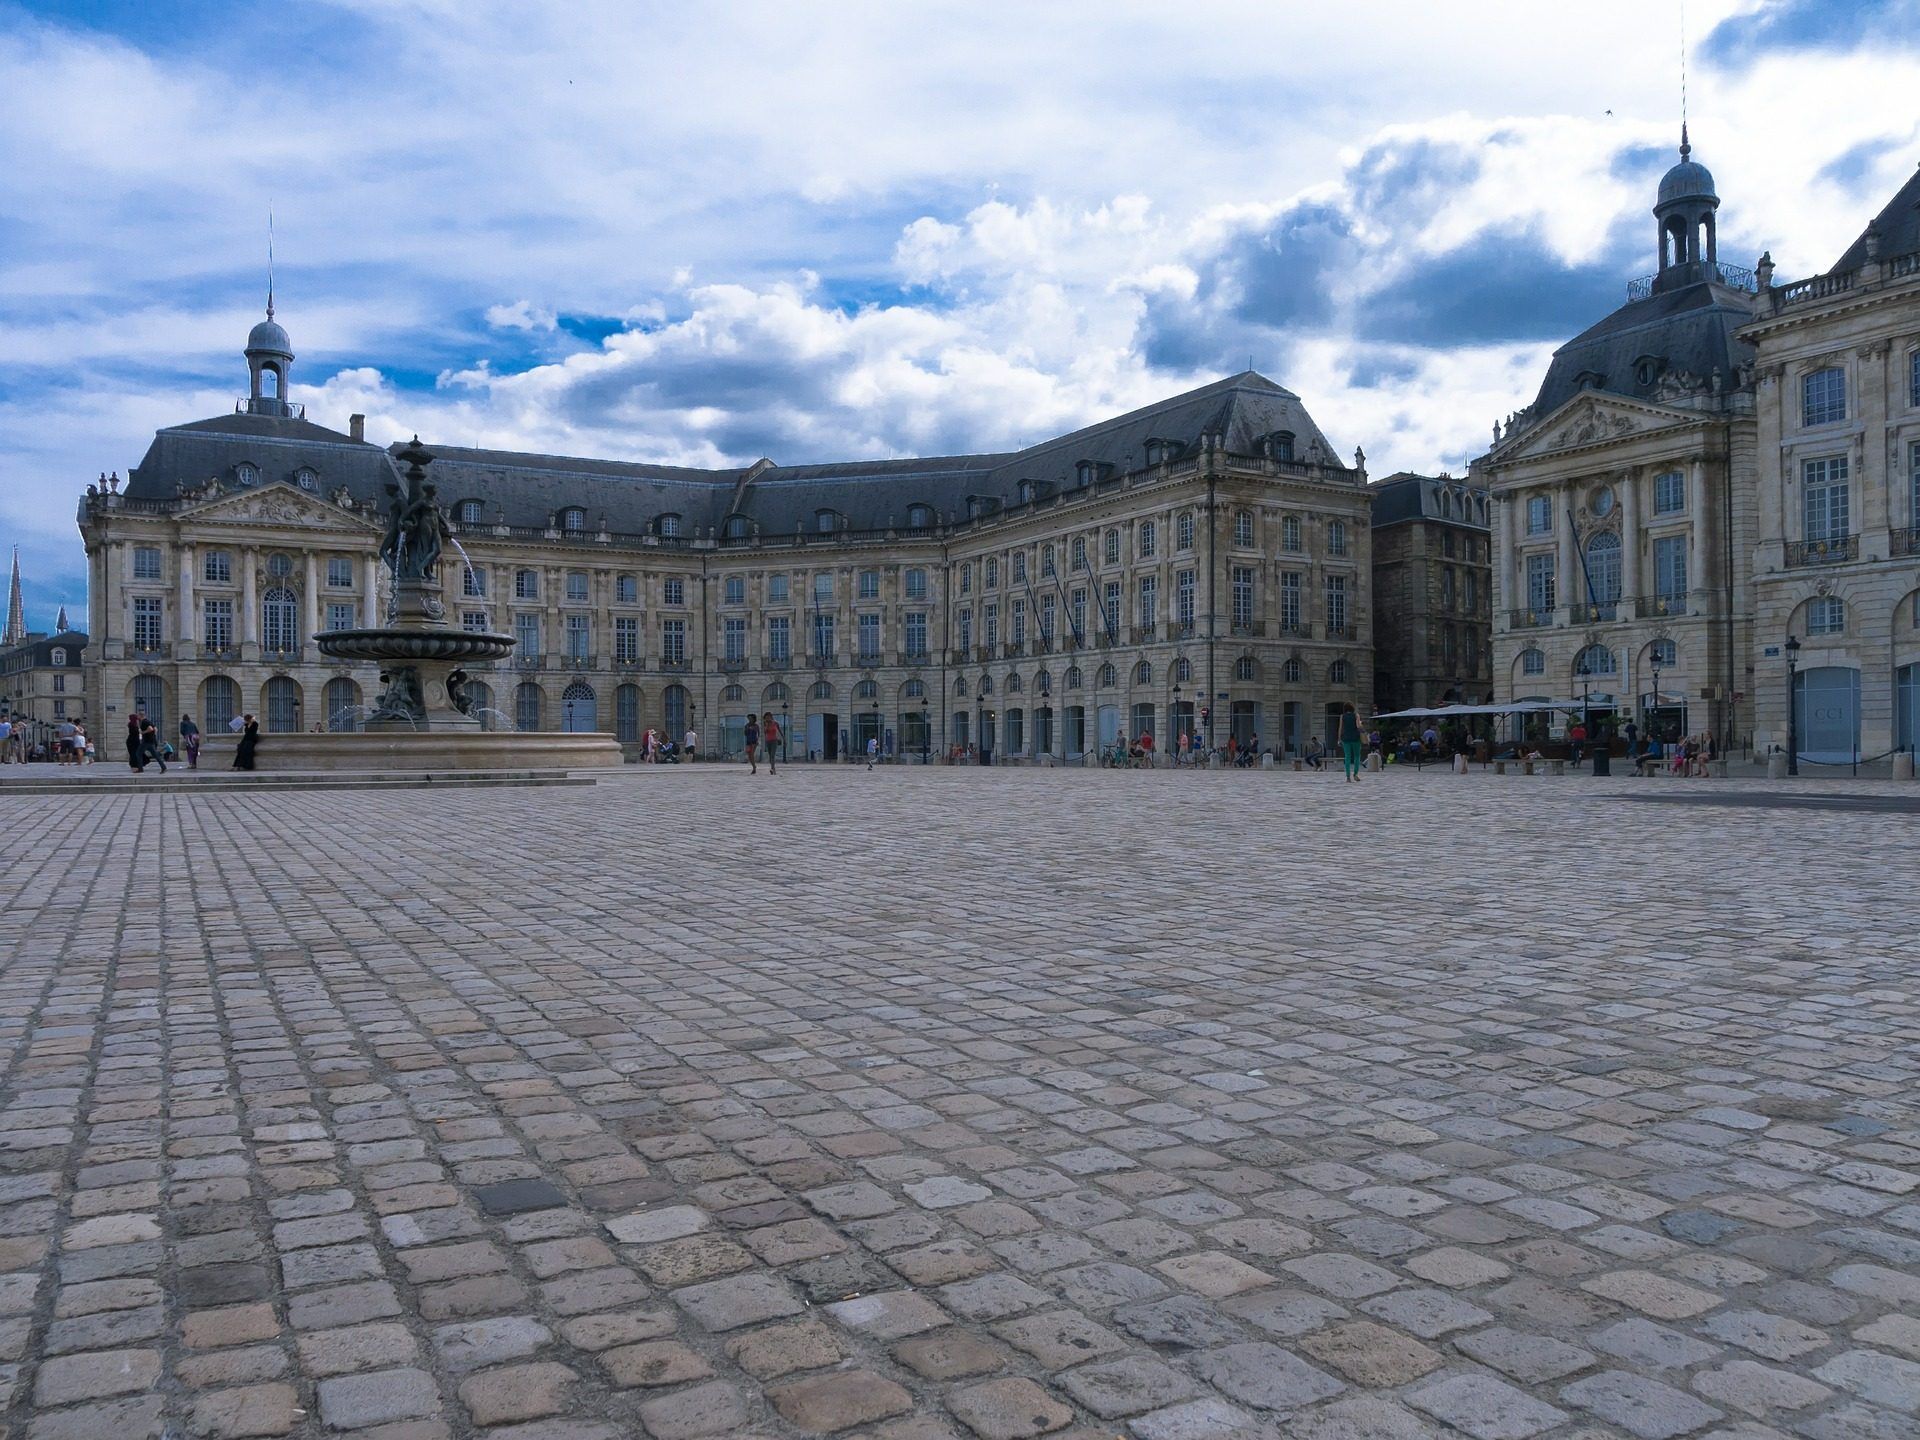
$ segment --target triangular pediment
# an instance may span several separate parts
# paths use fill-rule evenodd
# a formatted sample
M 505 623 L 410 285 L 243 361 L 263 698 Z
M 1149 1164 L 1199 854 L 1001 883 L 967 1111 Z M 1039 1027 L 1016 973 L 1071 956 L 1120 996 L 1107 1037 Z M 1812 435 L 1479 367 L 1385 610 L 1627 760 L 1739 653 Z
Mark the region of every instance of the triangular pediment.
M 360 536 L 379 531 L 377 519 L 357 509 L 349 511 L 340 504 L 281 481 L 239 491 L 227 491 L 188 503 L 178 513 L 178 518 L 204 524 L 227 524 L 293 527 Z
M 1489 458 L 1497 464 L 1615 442 L 1635 435 L 1698 422 L 1698 412 L 1677 409 L 1604 392 L 1584 392 L 1569 399 L 1547 418 L 1497 447 Z

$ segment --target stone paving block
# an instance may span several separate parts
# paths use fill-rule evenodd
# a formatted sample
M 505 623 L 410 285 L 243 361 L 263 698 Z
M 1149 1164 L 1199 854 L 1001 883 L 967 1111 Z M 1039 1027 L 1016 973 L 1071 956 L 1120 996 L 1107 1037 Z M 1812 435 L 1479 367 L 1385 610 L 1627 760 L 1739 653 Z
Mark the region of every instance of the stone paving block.
M 1654 1378 L 1612 1369 L 1574 1382 L 1559 1391 L 1562 1403 L 1586 1410 L 1644 1440 L 1666 1440 L 1695 1430 L 1722 1417 L 1724 1413 Z
M 787 1286 L 774 1276 L 756 1273 L 708 1282 L 674 1292 L 671 1298 L 710 1331 L 723 1331 L 799 1313 L 805 1308 Z
M 1343 1383 L 1305 1363 L 1288 1350 L 1269 1342 L 1246 1342 L 1200 1353 L 1193 1358 L 1193 1370 L 1228 1397 L 1259 1409 L 1291 1411 L 1340 1392 Z
M 1424 1382 L 1403 1395 L 1408 1404 L 1479 1440 L 1526 1440 L 1556 1426 L 1568 1418 L 1568 1414 L 1488 1375 L 1473 1373 L 1444 1375 Z
M 506 1366 L 481 1372 L 459 1383 L 458 1396 L 476 1425 L 485 1427 L 555 1415 L 565 1408 L 568 1389 L 577 1378 L 575 1372 L 553 1361 Z
M 735 1336 L 726 1342 L 726 1353 L 751 1376 L 768 1381 L 801 1370 L 821 1368 L 839 1363 L 848 1352 L 829 1327 L 811 1318 L 788 1323 L 764 1326 Z
M 1342 1374 L 1355 1383 L 1377 1388 L 1401 1386 L 1441 1366 L 1443 1356 L 1396 1330 L 1371 1322 L 1355 1322 L 1334 1326 L 1303 1337 L 1297 1342 L 1302 1351 Z
M 1056 1383 L 1091 1413 L 1106 1420 L 1161 1408 L 1196 1395 L 1198 1389 L 1191 1378 L 1156 1359 L 1134 1355 L 1085 1365 L 1056 1377 Z
M 1030 1380 L 1016 1377 L 959 1387 L 947 1394 L 948 1408 L 981 1440 L 1021 1440 L 1059 1430 L 1073 1420 L 1073 1409 L 1058 1402 Z
M 846 1370 L 783 1384 L 768 1390 L 768 1397 L 779 1412 L 793 1427 L 807 1434 L 831 1434 L 904 1413 L 913 1408 L 912 1396 L 898 1385 L 868 1370 Z
M 209 1440 L 241 1440 L 245 1437 L 281 1436 L 293 1432 L 302 1414 L 298 1404 L 298 1394 L 293 1386 L 278 1383 L 215 1391 L 194 1397 L 189 1418 L 189 1434 Z
M 437 1414 L 442 1400 L 431 1376 L 418 1368 L 401 1368 L 383 1371 L 343 1376 L 320 1381 L 317 1388 L 319 1415 L 326 1425 L 337 1430 L 362 1430 L 386 1422 Z

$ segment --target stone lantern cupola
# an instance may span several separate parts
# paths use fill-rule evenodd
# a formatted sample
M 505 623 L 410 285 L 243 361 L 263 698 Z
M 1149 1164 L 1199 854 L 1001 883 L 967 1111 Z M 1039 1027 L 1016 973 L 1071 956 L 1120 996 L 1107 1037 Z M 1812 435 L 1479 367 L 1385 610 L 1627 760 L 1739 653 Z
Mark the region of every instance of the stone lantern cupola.
M 273 305 L 270 295 L 265 320 L 255 325 L 249 333 L 244 353 L 250 372 L 250 394 L 247 406 L 248 414 L 286 417 L 293 413 L 286 399 L 288 375 L 294 358 L 288 333 L 273 319 Z
M 1659 225 L 1659 268 L 1652 287 L 1656 293 L 1706 280 L 1715 281 L 1722 279 L 1717 262 L 1716 213 L 1719 203 L 1712 175 L 1705 166 L 1692 161 L 1687 129 L 1683 121 L 1679 161 L 1661 179 L 1653 213 Z

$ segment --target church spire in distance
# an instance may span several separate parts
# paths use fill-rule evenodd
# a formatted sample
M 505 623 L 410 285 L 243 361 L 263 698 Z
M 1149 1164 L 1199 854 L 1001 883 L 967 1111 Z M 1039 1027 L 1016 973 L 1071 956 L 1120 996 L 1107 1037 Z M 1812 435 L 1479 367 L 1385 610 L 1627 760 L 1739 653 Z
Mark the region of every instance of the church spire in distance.
M 8 609 L 4 632 L 0 637 L 0 643 L 10 647 L 24 642 L 27 633 L 22 592 L 18 545 L 13 547 Z

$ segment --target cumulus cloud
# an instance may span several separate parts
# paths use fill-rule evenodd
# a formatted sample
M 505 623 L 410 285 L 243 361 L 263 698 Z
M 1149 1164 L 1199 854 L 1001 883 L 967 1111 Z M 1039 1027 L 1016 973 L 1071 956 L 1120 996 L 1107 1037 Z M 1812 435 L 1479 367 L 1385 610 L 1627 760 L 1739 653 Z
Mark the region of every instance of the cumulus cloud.
M 531 302 L 523 299 L 510 304 L 496 304 L 488 307 L 485 313 L 487 323 L 498 328 L 531 331 L 554 330 L 557 324 L 557 316 L 554 311 L 534 306 Z

